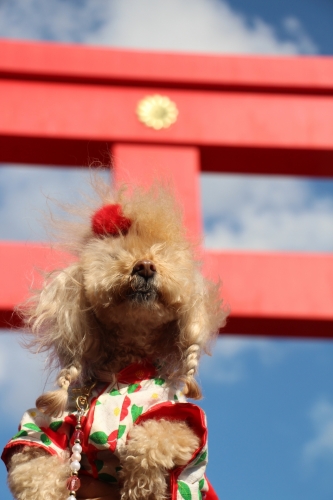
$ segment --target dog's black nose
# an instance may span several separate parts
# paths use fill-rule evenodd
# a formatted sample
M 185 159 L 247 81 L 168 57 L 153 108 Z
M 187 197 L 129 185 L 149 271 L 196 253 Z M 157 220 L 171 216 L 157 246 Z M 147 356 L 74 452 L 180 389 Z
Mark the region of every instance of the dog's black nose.
M 133 273 L 131 274 L 136 274 L 148 280 L 148 279 L 153 277 L 156 272 L 156 268 L 153 262 L 152 262 L 148 260 L 141 260 L 136 263 L 133 269 Z

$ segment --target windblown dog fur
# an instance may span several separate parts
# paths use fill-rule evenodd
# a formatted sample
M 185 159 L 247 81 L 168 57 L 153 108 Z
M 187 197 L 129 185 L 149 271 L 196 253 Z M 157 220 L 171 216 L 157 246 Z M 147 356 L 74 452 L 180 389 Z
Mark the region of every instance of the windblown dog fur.
M 158 363 L 160 376 L 170 384 L 181 388 L 188 397 L 198 399 L 202 396 L 195 378 L 200 356 L 209 349 L 209 344 L 218 330 L 224 323 L 226 315 L 221 306 L 219 286 L 208 281 L 201 274 L 194 247 L 186 236 L 182 221 L 181 212 L 168 188 L 156 185 L 149 189 L 135 188 L 130 193 L 125 189 L 110 191 L 110 187 L 98 182 L 96 188 L 98 201 L 80 210 L 81 221 L 67 226 L 67 246 L 77 259 L 74 263 L 49 275 L 42 288 L 33 295 L 23 311 L 25 325 L 31 333 L 30 346 L 40 351 L 47 351 L 52 362 L 60 368 L 58 379 L 59 390 L 39 396 L 36 403 L 39 410 L 53 416 L 61 415 L 68 405 L 67 389 L 93 380 L 112 381 L 120 370 L 132 363 L 148 359 Z M 133 427 L 121 458 L 121 490 L 102 482 L 84 477 L 77 498 L 129 499 L 136 500 L 146 499 L 159 500 L 168 497 L 168 471 L 188 462 L 198 446 L 198 437 L 185 422 L 162 419 L 147 421 Z M 16 500 L 65 500 L 68 495 L 66 480 L 69 476 L 68 453 L 61 457 L 52 456 L 37 448 L 19 446 L 11 448 L 9 466 L 9 486 Z M 127 234 L 119 233 L 115 236 L 94 234 L 91 227 L 91 218 L 98 207 L 118 203 L 125 217 L 132 222 Z M 144 276 L 137 271 L 142 262 L 151 269 L 150 276 Z

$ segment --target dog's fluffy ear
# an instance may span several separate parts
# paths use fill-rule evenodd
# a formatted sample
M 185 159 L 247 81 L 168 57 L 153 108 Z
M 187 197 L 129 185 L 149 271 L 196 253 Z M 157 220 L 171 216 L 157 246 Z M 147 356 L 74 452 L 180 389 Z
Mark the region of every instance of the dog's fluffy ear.
M 201 275 L 198 279 L 197 288 L 193 294 L 193 298 L 191 307 L 184 310 L 180 323 L 181 329 L 180 342 L 182 353 L 182 372 L 181 379 L 184 383 L 183 393 L 192 399 L 201 399 L 202 395 L 201 390 L 194 377 L 197 371 L 200 356 L 203 351 L 209 354 L 209 344 L 215 337 L 218 333 L 219 329 L 225 325 L 227 312 L 222 306 L 222 301 L 220 297 L 220 285 L 207 281 Z
M 65 269 L 58 272 L 51 273 L 42 289 L 31 298 L 22 311 L 25 323 L 28 327 L 32 336 L 26 346 L 38 352 L 47 351 L 52 362 L 56 365 L 60 365 L 62 369 L 57 378 L 57 382 L 61 389 L 42 395 L 36 402 L 38 408 L 42 411 L 55 416 L 60 414 L 65 409 L 67 402 L 67 391 L 69 384 L 78 378 L 82 368 L 80 362 L 84 353 L 88 349 L 91 341 L 92 327 L 91 315 L 85 296 L 83 288 L 83 275 L 79 263 L 75 263 Z
M 42 288 L 31 297 L 23 310 L 25 322 L 33 336 L 32 344 L 37 346 L 38 351 L 50 351 L 59 357 L 62 365 L 66 364 L 74 358 L 76 350 L 82 348 L 82 343 L 89 334 L 90 324 L 88 320 L 88 308 L 83 287 L 83 274 L 79 264 L 75 263 L 62 270 L 51 273 L 48 277 Z

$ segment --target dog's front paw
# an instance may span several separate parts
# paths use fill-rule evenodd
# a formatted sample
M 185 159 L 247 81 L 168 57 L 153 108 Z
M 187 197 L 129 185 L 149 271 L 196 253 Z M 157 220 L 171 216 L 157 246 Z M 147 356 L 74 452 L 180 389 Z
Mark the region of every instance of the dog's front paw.
M 148 466 L 147 460 L 141 455 L 136 456 L 130 455 L 124 459 L 121 475 L 123 482 L 123 487 L 121 491 L 121 500 L 162 500 L 166 498 L 167 486 L 164 472 L 160 467 Z

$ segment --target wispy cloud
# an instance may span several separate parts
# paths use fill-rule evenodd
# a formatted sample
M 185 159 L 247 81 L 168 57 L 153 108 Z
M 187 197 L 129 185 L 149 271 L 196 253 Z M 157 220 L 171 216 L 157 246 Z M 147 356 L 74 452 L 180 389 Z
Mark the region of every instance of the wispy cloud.
M 0 37 L 47 40 L 54 40 L 66 42 L 74 42 L 83 43 L 87 35 L 92 32 L 97 31 L 104 22 L 103 20 L 105 16 L 109 11 L 108 3 L 104 0 L 27 0 L 3 0 L 0 4 Z
M 83 193 L 92 193 L 89 170 L 85 168 L 53 168 L 16 165 L 0 165 L 0 239 L 32 241 L 43 241 L 49 238 L 46 221 L 49 210 L 54 214 L 60 214 L 59 208 L 52 200 L 63 203 L 73 203 L 80 200 Z M 105 176 L 105 180 L 109 181 L 109 171 L 99 173 Z
M 317 461 L 323 459 L 328 459 L 333 462 L 333 404 L 326 398 L 322 398 L 314 404 L 309 414 L 310 419 L 313 427 L 314 435 L 304 446 L 303 451 L 303 458 L 307 464 L 312 464 Z
M 313 53 L 317 51 L 317 47 L 307 33 L 301 23 L 296 17 L 292 16 L 288 16 L 283 20 L 282 25 L 286 32 L 292 38 L 297 41 L 299 48 L 302 53 Z
M 204 357 L 201 362 L 200 371 L 200 377 L 204 380 L 230 385 L 239 382 L 247 376 L 247 364 L 251 356 L 254 356 L 257 362 L 264 366 L 268 367 L 274 365 L 282 359 L 284 355 L 283 349 L 275 343 L 269 340 L 226 336 L 224 336 L 218 339 L 214 348 L 212 357 Z
M 284 37 L 278 35 L 274 27 L 258 17 L 249 17 L 234 9 L 224 0 L 135 0 L 83 0 L 79 2 L 72 0 L 6 0 L 0 4 L 0 36 L 11 37 L 70 41 L 93 44 L 138 48 L 228 53 L 287 54 L 310 53 L 318 52 L 316 45 L 307 34 L 297 18 L 289 17 L 282 22 L 281 31 L 285 33 Z
M 206 225 L 206 232 L 205 243 L 208 248 L 221 248 L 273 250 L 333 251 L 333 182 L 311 181 L 273 177 L 218 175 L 202 175 L 203 206 Z

